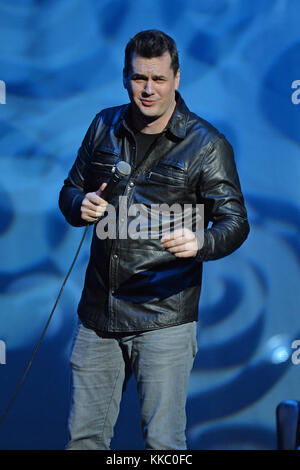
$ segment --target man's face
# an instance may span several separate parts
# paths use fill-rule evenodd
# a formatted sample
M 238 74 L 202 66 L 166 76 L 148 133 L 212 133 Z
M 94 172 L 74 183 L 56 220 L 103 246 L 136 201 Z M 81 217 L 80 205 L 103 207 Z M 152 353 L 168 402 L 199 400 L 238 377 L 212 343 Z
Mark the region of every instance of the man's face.
M 169 52 L 165 52 L 162 56 L 151 58 L 142 57 L 133 53 L 131 61 L 131 69 L 129 72 L 128 77 L 124 77 L 124 85 L 128 92 L 131 101 L 138 109 L 147 120 L 152 121 L 165 115 L 166 117 L 173 110 L 175 102 L 175 90 L 178 90 L 180 75 L 179 69 L 175 77 L 171 64 L 171 57 Z

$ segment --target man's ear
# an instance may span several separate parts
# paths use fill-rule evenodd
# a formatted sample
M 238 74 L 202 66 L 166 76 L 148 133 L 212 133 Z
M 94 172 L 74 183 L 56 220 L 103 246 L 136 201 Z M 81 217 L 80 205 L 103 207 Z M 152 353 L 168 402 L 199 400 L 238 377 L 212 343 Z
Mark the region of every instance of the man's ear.
M 180 69 L 178 69 L 175 76 L 175 89 L 176 91 L 179 87 L 180 79 Z

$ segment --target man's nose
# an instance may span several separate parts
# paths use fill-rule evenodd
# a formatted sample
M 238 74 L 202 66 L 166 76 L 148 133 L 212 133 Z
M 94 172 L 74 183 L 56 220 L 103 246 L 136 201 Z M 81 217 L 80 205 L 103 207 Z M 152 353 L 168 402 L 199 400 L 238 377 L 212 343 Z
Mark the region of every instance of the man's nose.
M 153 85 L 151 81 L 152 80 L 149 80 L 145 83 L 144 92 L 148 94 L 152 94 L 153 92 Z

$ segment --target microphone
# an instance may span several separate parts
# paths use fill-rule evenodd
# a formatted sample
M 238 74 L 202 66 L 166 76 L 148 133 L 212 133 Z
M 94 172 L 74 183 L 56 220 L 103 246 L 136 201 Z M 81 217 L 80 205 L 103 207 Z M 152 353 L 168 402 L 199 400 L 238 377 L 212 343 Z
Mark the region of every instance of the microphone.
M 131 167 L 128 163 L 123 161 L 119 161 L 116 165 L 112 171 L 113 171 L 113 175 L 110 179 L 107 185 L 101 193 L 101 196 L 104 200 L 109 201 L 116 186 L 119 182 L 127 176 L 131 174 Z

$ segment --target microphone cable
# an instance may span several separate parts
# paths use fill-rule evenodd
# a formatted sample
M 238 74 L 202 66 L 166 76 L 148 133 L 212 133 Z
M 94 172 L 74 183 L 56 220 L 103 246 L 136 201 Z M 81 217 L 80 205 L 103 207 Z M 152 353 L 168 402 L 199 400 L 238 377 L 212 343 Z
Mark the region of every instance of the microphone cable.
M 52 317 L 57 305 L 60 298 L 63 290 L 72 270 L 78 256 L 85 237 L 90 224 L 88 224 L 85 229 L 79 245 L 74 258 L 66 276 L 64 280 L 56 300 L 49 317 L 42 333 L 33 353 L 30 359 L 26 369 L 22 377 L 17 386 L 16 390 L 9 403 L 7 407 L 3 413 L 0 419 L 0 426 L 4 420 L 16 397 L 21 387 L 30 368 L 34 358 L 38 350 L 43 338 L 50 323 Z

